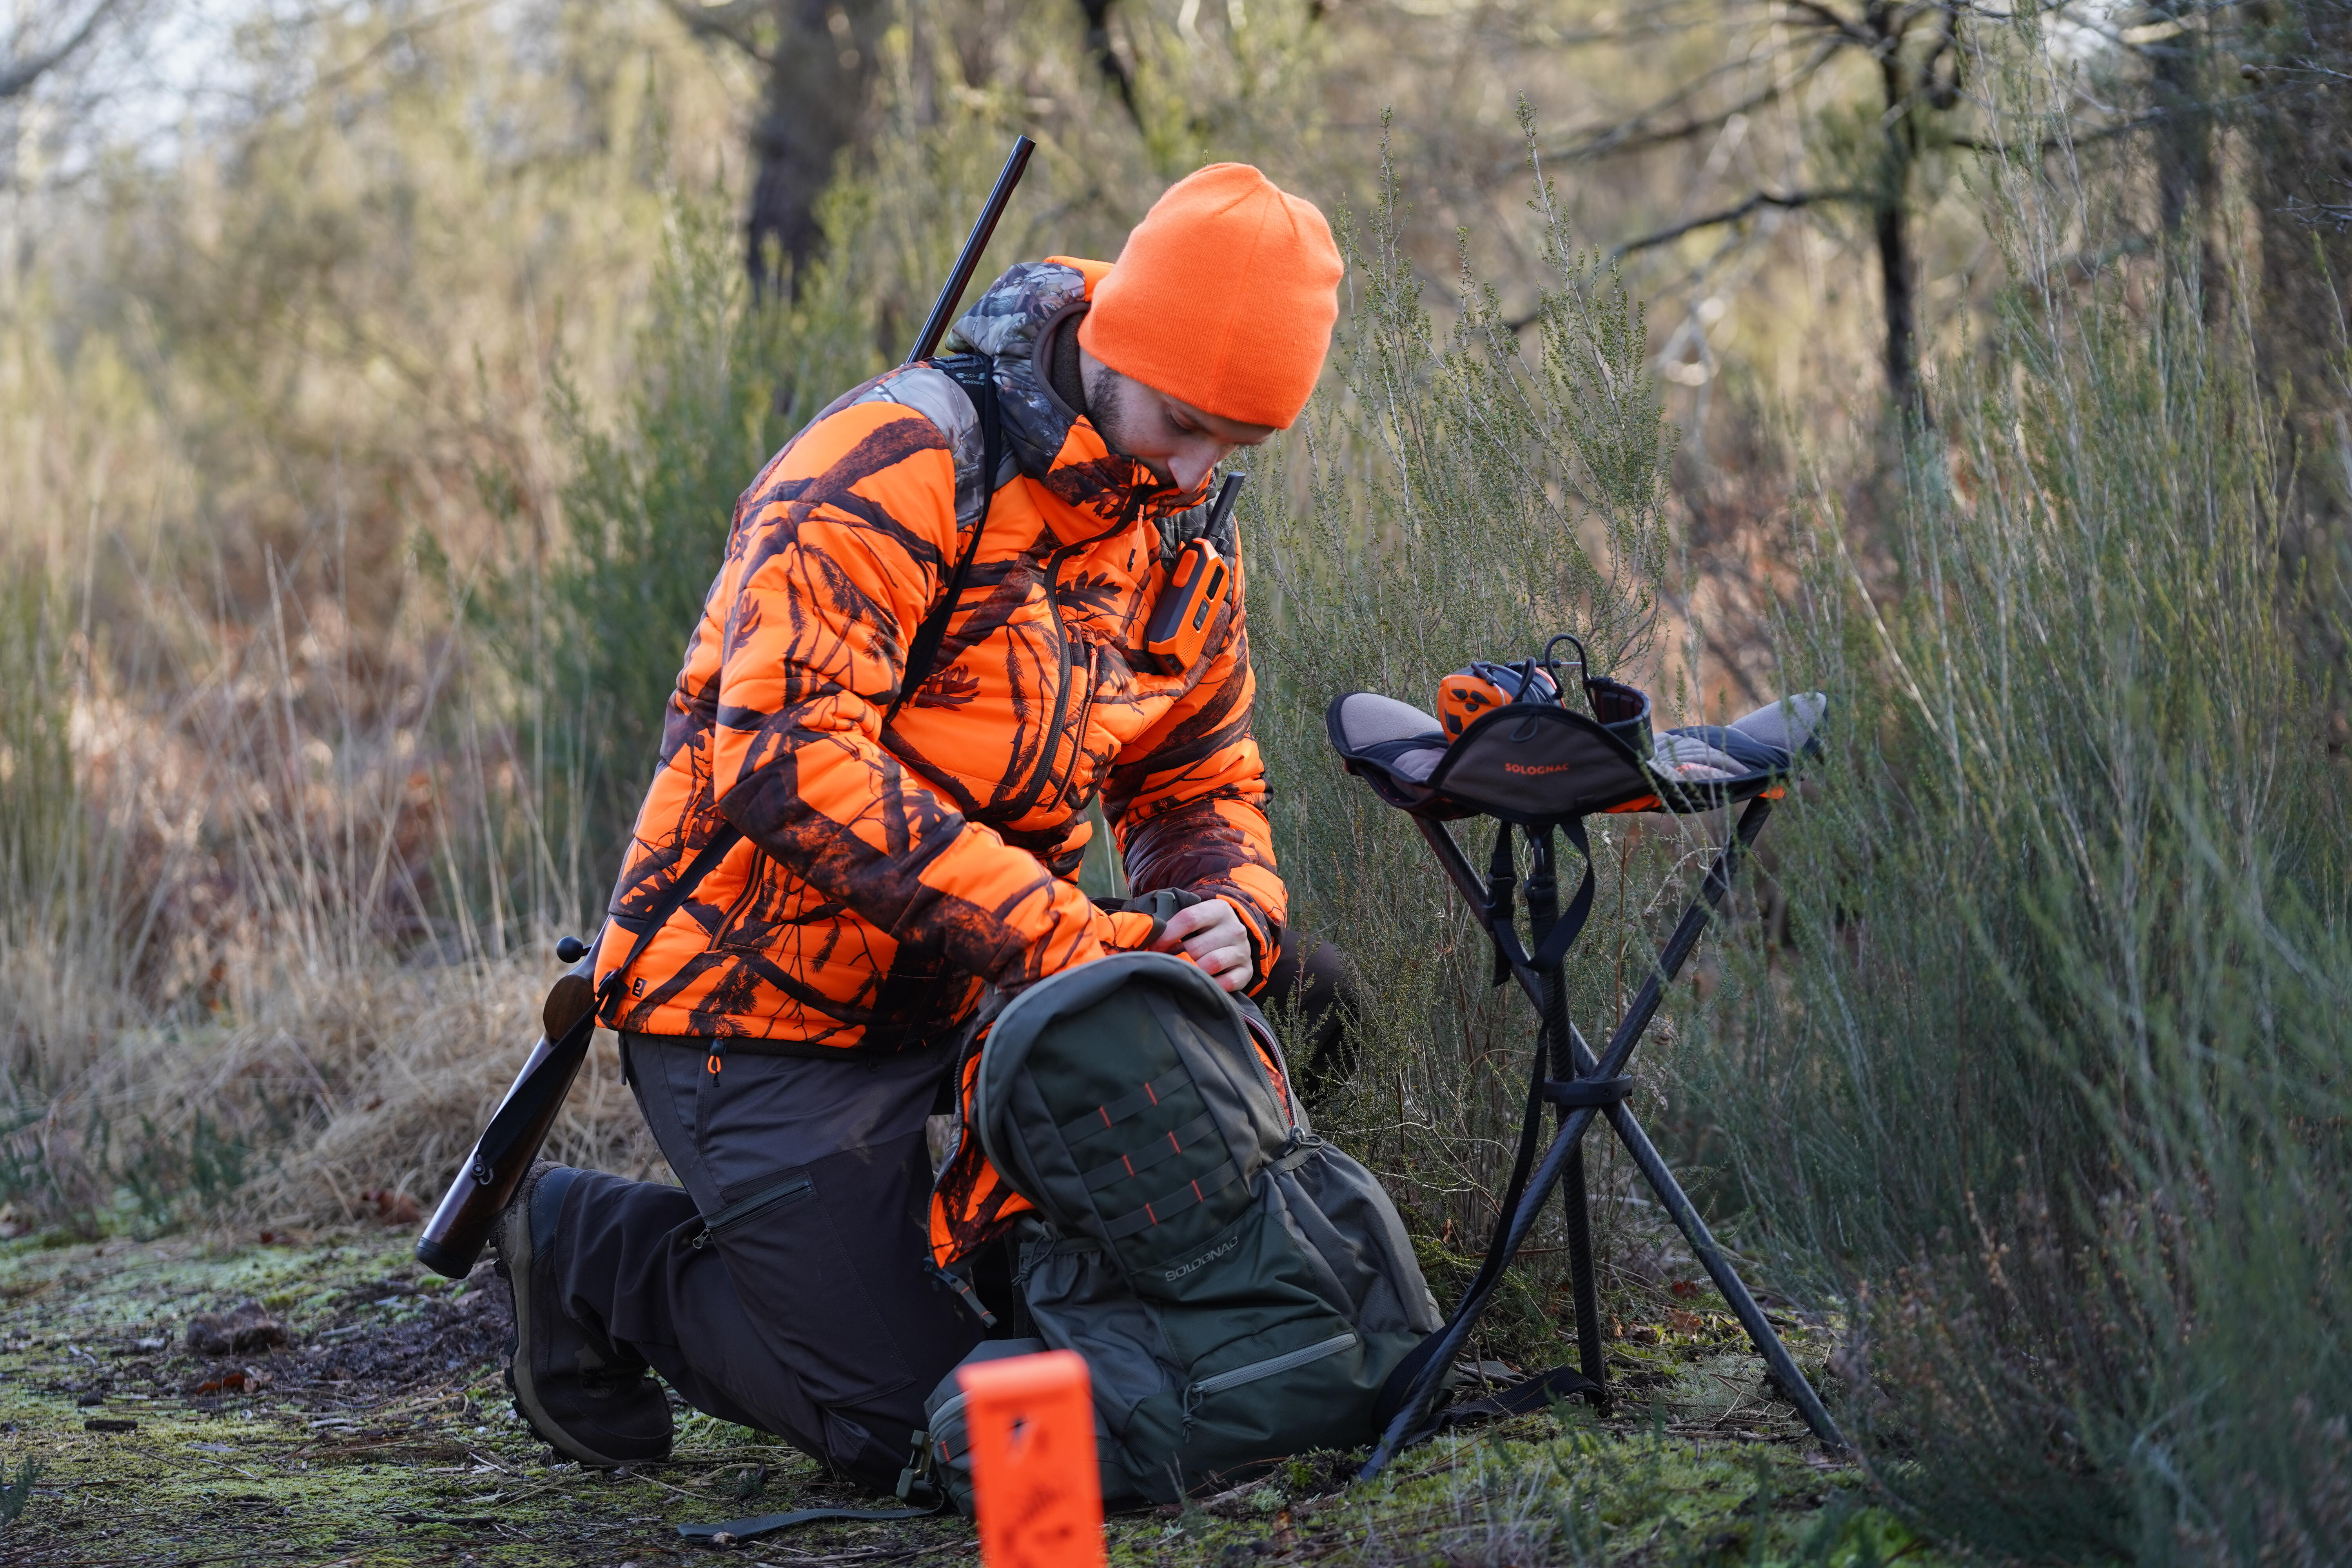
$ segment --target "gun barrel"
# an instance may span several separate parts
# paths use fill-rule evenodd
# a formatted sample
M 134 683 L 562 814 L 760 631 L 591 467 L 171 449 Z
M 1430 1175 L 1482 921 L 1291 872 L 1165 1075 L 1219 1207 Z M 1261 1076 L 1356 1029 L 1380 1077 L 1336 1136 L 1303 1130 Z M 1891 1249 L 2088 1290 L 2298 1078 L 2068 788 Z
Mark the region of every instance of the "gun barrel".
M 419 1237 L 414 1252 L 420 1263 L 448 1279 L 465 1279 L 475 1265 L 498 1221 L 541 1149 L 585 1056 L 593 1019 L 588 1019 L 573 1035 L 553 1043 L 540 1038 L 489 1126 L 454 1178 Z
M 595 1027 L 592 952 L 557 979 L 542 1010 L 548 1031 L 537 1041 L 482 1134 L 452 1181 L 415 1244 L 415 1254 L 421 1264 L 449 1279 L 464 1279 L 473 1268 L 499 1219 L 538 1153 L 586 1056 Z
M 991 194 L 983 206 L 906 362 L 910 363 L 930 357 L 943 338 L 999 222 L 1022 177 L 1036 144 L 1025 135 L 1018 135 Z

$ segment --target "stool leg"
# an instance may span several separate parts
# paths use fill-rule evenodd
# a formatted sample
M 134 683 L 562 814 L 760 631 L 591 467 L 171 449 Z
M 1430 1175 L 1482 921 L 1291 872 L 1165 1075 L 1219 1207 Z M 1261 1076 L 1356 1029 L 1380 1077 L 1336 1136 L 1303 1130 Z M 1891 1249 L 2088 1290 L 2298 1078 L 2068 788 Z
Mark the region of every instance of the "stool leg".
M 1564 1165 L 1561 1185 L 1580 1369 L 1596 1388 L 1595 1405 L 1605 1414 L 1611 1405 L 1592 1253 L 1584 1148 L 1580 1141 Z M 1581 1040 L 1569 1018 L 1564 965 L 1555 965 L 1544 974 L 1542 989 L 1544 1068 L 1547 1077 L 1564 1079 L 1583 1076 L 1584 1068 L 1575 1058 L 1575 1043 Z M 1536 877 L 1542 876 L 1549 895 L 1549 865 L 1547 856 L 1530 876 L 1530 907 L 1536 907 Z M 1539 931 L 1549 931 L 1548 908 L 1536 917 Z M 1556 1125 L 1564 1127 L 1570 1113 L 1564 1106 L 1556 1110 Z
M 1601 1414 L 1607 1414 L 1611 1401 L 1591 1247 L 1584 1152 L 1580 1143 L 1565 1166 L 1562 1186 L 1580 1361 L 1583 1373 L 1601 1391 L 1597 1402 Z
M 1603 1112 L 1643 1177 L 1682 1232 L 1694 1253 L 1729 1305 L 1781 1390 L 1795 1405 L 1807 1426 L 1831 1452 L 1850 1452 L 1852 1448 L 1673 1173 L 1627 1106 L 1619 1103 Z M 1567 1035 L 1570 1059 L 1580 1073 L 1589 1072 L 1595 1065 L 1588 1044 L 1572 1028 Z

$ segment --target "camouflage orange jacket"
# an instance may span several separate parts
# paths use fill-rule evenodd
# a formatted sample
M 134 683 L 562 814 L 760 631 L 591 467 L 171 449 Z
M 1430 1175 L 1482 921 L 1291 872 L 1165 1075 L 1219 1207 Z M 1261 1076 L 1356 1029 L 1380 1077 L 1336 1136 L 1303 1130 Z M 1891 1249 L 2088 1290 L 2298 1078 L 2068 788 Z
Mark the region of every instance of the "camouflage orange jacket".
M 1136 891 L 1175 886 L 1227 898 L 1244 915 L 1262 977 L 1275 952 L 1286 907 L 1264 812 L 1263 763 L 1250 731 L 1254 684 L 1238 590 L 1192 668 L 1167 677 L 1131 665 L 1160 560 L 1201 517 L 1198 494 L 1181 493 L 1119 455 L 1054 391 L 1045 354 L 1085 309 L 1086 276 L 1053 261 L 1013 267 L 959 321 L 947 351 L 992 355 L 1005 449 L 972 567 L 929 676 L 886 725 L 916 629 L 943 593 L 982 510 L 982 435 L 971 396 L 932 364 L 899 367 L 843 395 L 775 456 L 745 493 L 667 710 L 658 768 L 635 824 L 599 955 L 600 974 L 625 959 L 647 911 L 724 821 L 744 836 L 655 936 L 604 1013 L 611 1027 L 656 1035 L 719 1037 L 753 1049 L 898 1048 L 935 1038 L 971 1010 L 986 983 L 1013 991 L 1060 968 L 1149 940 L 1149 916 L 1100 911 L 1076 884 L 1099 795 Z

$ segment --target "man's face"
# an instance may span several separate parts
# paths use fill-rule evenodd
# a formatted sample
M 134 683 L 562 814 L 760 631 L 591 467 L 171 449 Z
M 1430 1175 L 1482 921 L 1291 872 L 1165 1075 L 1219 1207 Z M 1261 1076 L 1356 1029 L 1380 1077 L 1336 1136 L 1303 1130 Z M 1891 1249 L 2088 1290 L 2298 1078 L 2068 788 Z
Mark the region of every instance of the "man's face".
M 1188 492 L 1197 488 L 1216 465 L 1236 448 L 1259 445 L 1275 432 L 1272 426 L 1244 424 L 1207 413 L 1115 371 L 1080 349 L 1081 371 L 1091 420 L 1111 450 L 1137 460 L 1162 480 Z

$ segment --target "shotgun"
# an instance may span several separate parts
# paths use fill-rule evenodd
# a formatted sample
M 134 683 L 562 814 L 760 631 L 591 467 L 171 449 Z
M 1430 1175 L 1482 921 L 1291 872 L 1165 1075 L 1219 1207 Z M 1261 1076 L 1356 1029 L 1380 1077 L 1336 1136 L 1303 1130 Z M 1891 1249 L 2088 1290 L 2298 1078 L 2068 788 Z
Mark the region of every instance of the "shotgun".
M 722 826 L 677 876 L 661 904 L 644 921 L 631 954 L 599 984 L 593 971 L 604 931 L 592 942 L 567 936 L 557 944 L 558 959 L 571 966 L 555 981 L 541 1007 L 542 1032 L 493 1117 L 432 1215 L 415 1246 L 415 1255 L 422 1265 L 449 1279 L 464 1279 L 473 1268 L 497 1222 L 539 1153 L 593 1041 L 596 1020 L 611 993 L 668 918 L 740 837 L 739 829 Z M 1018 137 L 908 356 L 908 363 L 928 358 L 939 347 L 1036 145 L 1025 135 Z

